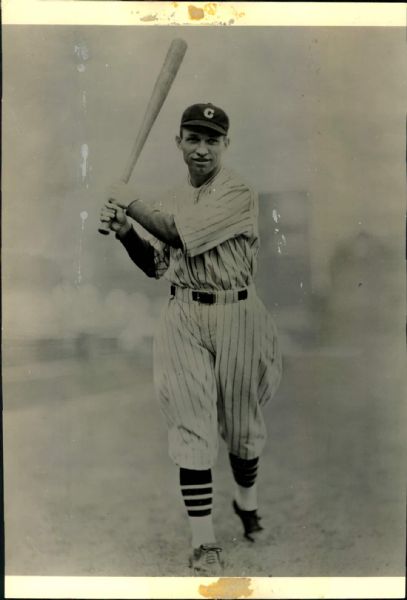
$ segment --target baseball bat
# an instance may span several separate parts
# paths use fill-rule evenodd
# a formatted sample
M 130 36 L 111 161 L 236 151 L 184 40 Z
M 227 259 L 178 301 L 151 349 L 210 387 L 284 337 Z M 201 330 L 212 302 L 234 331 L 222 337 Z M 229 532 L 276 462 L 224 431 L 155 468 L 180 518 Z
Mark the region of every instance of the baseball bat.
M 121 178 L 124 183 L 128 183 L 134 168 L 150 132 L 172 85 L 184 57 L 187 47 L 186 41 L 179 38 L 172 41 L 160 72 L 157 78 L 150 98 L 145 111 L 144 116 L 136 137 L 128 162 Z M 98 230 L 102 234 L 107 235 L 111 232 L 107 223 L 102 222 Z

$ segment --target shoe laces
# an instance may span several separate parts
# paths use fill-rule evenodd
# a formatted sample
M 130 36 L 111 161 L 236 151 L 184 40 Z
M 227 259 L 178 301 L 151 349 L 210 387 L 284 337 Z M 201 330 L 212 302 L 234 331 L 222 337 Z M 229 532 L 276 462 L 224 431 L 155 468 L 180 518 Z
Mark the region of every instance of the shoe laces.
M 201 547 L 203 551 L 205 554 L 205 562 L 210 565 L 211 565 L 218 562 L 219 560 L 219 555 L 222 550 L 223 549 L 218 546 L 210 545 L 202 545 Z

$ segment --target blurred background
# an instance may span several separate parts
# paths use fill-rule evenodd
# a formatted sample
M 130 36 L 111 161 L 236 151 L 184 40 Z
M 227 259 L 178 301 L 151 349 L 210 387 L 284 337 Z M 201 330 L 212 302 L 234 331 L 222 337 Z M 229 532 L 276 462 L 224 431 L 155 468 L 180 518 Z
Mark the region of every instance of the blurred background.
M 124 27 L 7 26 L 3 28 L 3 360 L 6 564 L 8 574 L 89 575 L 183 575 L 187 533 L 174 470 L 166 454 L 166 434 L 152 391 L 152 335 L 169 290 L 166 281 L 151 281 L 136 269 L 112 234 L 108 239 L 97 233 L 99 211 L 109 184 L 121 175 L 155 80 L 172 37 L 182 36 L 190 46 L 174 85 L 136 167 L 132 183 L 148 199 L 158 196 L 186 175 L 174 141 L 183 109 L 191 103 L 209 101 L 224 107 L 231 119 L 231 144 L 226 161 L 259 191 L 261 248 L 257 281 L 258 292 L 276 319 L 284 350 L 285 375 L 281 389 L 267 413 L 270 435 L 263 471 L 264 511 L 270 526 L 262 551 L 264 564 L 236 543 L 236 526 L 228 504 L 231 482 L 224 451 L 219 457 L 217 518 L 230 558 L 230 574 L 295 576 L 402 575 L 404 571 L 405 515 L 405 100 L 405 32 L 400 28 Z M 164 515 L 160 480 L 166 485 L 172 508 Z M 186 532 L 174 538 L 168 526 Z

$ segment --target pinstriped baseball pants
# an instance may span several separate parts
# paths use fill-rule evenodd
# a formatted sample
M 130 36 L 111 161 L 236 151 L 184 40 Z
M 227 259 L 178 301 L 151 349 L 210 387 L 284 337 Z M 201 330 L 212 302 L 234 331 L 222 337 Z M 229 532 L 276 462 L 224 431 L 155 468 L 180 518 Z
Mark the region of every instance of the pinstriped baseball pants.
M 247 460 L 260 455 L 266 440 L 266 432 L 262 408 L 273 396 L 278 387 L 282 372 L 282 364 L 275 325 L 273 320 L 251 286 L 248 299 L 224 304 L 203 304 L 171 297 L 162 312 L 160 323 L 154 341 L 154 382 L 157 396 L 168 426 L 169 448 L 170 457 L 180 467 L 192 469 L 205 469 L 213 467 L 217 455 L 219 431 L 227 445 L 229 452 Z

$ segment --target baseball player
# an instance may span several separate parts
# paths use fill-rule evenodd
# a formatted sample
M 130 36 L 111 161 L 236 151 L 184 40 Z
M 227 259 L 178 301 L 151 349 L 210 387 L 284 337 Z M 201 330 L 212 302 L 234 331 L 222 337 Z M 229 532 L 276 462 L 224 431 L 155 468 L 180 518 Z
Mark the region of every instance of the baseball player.
M 229 119 L 224 110 L 209 103 L 190 106 L 183 113 L 176 143 L 188 168 L 188 179 L 157 205 L 145 204 L 128 184 L 118 183 L 111 187 L 108 201 L 101 210 L 101 220 L 109 224 L 133 261 L 150 277 L 165 277 L 169 282 L 169 298 L 162 312 L 160 324 L 154 340 L 154 381 L 157 395 L 168 426 L 169 454 L 179 468 L 179 482 L 192 533 L 192 550 L 189 563 L 196 575 L 215 576 L 221 574 L 224 563 L 215 535 L 212 519 L 212 470 L 217 454 L 219 432 L 227 444 L 232 472 L 236 483 L 232 507 L 242 522 L 245 537 L 252 542 L 262 529 L 259 516 L 256 480 L 260 456 L 265 443 L 266 433 L 262 409 L 275 393 L 281 378 L 282 364 L 274 322 L 257 295 L 253 281 L 259 247 L 258 228 L 258 200 L 256 194 L 237 174 L 223 166 L 222 161 L 229 144 Z M 128 217 L 139 223 L 148 233 L 143 237 L 136 233 Z

